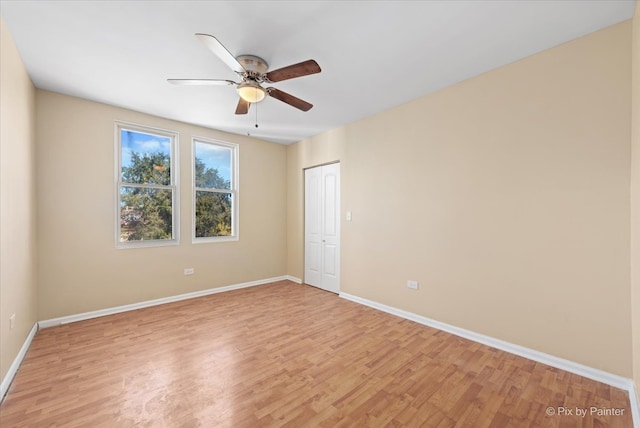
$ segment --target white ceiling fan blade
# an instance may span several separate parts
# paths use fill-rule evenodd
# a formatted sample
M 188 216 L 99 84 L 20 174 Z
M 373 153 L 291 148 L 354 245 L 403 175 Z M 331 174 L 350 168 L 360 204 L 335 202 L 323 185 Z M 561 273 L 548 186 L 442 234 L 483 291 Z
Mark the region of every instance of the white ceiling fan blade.
M 183 86 L 192 85 L 236 85 L 237 83 L 233 81 L 229 80 L 219 79 L 167 79 L 168 82 L 175 85 L 185 85 Z
M 241 74 L 247 72 L 244 68 L 237 60 L 214 36 L 200 33 L 196 33 L 196 37 L 204 44 L 220 59 L 228 66 L 234 71 Z

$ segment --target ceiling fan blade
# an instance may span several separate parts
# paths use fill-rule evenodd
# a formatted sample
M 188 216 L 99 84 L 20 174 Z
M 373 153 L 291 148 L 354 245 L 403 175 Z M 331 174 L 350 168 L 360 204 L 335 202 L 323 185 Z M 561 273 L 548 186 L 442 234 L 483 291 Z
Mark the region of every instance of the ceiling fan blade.
M 304 76 L 314 74 L 321 72 L 321 69 L 315 60 L 310 59 L 306 61 L 271 71 L 266 74 L 267 79 L 271 82 L 277 82 L 290 79 Z
M 236 85 L 237 83 L 233 81 L 229 80 L 219 79 L 167 79 L 168 82 L 175 85 Z
M 296 97 L 285 92 L 272 87 L 268 87 L 267 91 L 270 96 L 279 100 L 294 107 L 306 112 L 311 109 L 313 105 L 303 100 Z
M 247 101 L 240 97 L 239 98 L 239 99 L 237 107 L 235 113 L 237 115 L 242 115 L 247 114 L 251 103 Z
M 237 60 L 214 36 L 200 33 L 195 33 L 196 37 L 206 46 L 221 60 L 229 67 L 237 73 L 245 73 L 246 71 L 244 68 Z

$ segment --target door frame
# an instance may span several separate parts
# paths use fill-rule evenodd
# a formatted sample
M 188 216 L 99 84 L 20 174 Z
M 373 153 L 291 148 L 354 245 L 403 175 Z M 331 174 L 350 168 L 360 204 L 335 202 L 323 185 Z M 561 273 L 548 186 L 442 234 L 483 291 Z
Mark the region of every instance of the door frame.
M 306 220 L 307 222 L 306 201 L 307 194 L 306 179 L 306 171 L 310 169 L 318 168 L 330 165 L 339 164 L 340 168 L 339 172 L 340 178 L 338 189 L 340 193 L 338 198 L 339 204 L 337 216 L 338 227 L 337 240 L 337 244 L 340 250 L 340 254 L 337 261 L 339 273 L 338 276 L 338 290 L 335 292 L 339 293 L 341 288 L 341 276 L 342 268 L 341 264 L 342 254 L 341 244 L 342 230 L 342 223 L 341 219 L 342 215 L 342 169 L 340 160 L 336 160 L 306 167 L 302 169 L 302 207 L 303 214 L 302 218 L 303 240 L 302 246 L 303 252 L 303 274 L 302 283 L 305 285 L 314 286 L 306 282 L 307 262 L 306 251 L 307 233 Z M 333 292 L 320 287 L 316 287 L 326 291 Z

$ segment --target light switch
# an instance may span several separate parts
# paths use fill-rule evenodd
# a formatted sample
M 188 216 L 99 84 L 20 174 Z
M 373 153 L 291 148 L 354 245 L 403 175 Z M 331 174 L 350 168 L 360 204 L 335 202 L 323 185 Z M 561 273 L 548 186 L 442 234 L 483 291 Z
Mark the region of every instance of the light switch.
M 352 219 L 352 215 L 351 211 L 347 211 L 346 214 L 346 221 L 351 221 Z

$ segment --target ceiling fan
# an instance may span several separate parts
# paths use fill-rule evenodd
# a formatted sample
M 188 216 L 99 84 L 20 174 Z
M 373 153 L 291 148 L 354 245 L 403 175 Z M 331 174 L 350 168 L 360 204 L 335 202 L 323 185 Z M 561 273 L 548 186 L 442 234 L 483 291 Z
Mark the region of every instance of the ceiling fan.
M 250 104 L 260 102 L 268 95 L 303 111 L 309 111 L 313 105 L 301 99 L 273 87 L 263 88 L 262 83 L 273 83 L 303 76 L 319 73 L 321 69 L 316 61 L 312 59 L 271 71 L 267 71 L 269 66 L 264 59 L 253 55 L 242 55 L 235 57 L 212 35 L 198 33 L 194 35 L 242 79 L 241 83 L 224 79 L 167 79 L 169 83 L 177 85 L 235 85 L 240 98 L 235 113 L 239 115 L 248 113 Z

